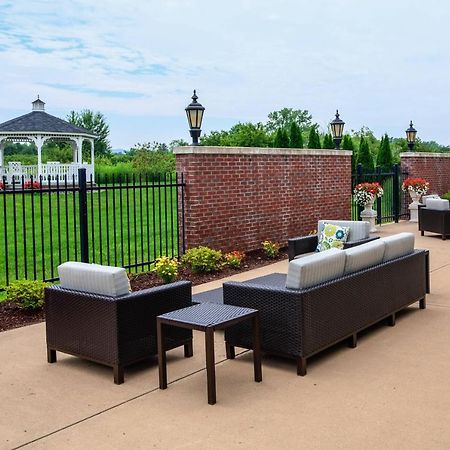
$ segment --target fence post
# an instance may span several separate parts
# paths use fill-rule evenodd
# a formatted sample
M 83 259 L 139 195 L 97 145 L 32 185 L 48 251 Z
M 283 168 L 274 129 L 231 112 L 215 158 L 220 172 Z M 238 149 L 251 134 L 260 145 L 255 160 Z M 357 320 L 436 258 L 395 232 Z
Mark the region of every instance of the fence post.
M 376 220 L 377 224 L 381 225 L 382 217 L 382 200 L 381 196 L 376 198 L 377 210 L 377 216 Z M 381 167 L 377 165 L 376 169 L 376 173 L 377 183 L 378 181 L 382 187 L 381 172 Z
M 81 261 L 84 262 L 89 262 L 88 249 L 88 231 L 87 208 L 87 191 L 86 172 L 86 168 L 78 168 L 79 202 L 79 213 L 80 235 Z
M 399 183 L 400 169 L 398 164 L 393 165 L 393 212 L 395 224 L 399 222 L 400 208 L 400 194 Z

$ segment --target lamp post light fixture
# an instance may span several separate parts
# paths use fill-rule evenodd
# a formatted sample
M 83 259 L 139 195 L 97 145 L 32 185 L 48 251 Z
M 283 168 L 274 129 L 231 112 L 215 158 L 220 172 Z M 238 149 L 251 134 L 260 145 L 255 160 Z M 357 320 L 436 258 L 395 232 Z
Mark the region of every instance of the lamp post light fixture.
M 203 116 L 205 108 L 199 103 L 197 101 L 198 98 L 196 94 L 196 90 L 193 91 L 192 101 L 185 109 L 190 129 L 190 134 L 192 138 L 192 145 L 195 146 L 199 145 L 199 139 L 201 132 L 201 128 Z
M 409 128 L 406 131 L 406 138 L 409 151 L 413 151 L 414 145 L 415 145 L 417 130 L 413 127 L 413 123 L 411 119 Z
M 331 129 L 332 134 L 335 145 L 335 149 L 340 149 L 340 144 L 342 140 L 344 126 L 345 122 L 340 119 L 338 110 L 336 110 L 336 112 L 335 119 L 330 123 Z

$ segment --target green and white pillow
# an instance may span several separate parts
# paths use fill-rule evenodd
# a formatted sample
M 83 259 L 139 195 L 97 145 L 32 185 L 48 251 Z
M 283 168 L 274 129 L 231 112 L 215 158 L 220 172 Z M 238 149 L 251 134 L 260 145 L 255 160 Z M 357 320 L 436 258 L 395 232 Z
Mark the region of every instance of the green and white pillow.
M 328 223 L 325 223 L 322 231 L 320 234 L 316 251 L 317 252 L 328 250 L 332 248 L 340 249 L 342 250 L 346 241 L 348 237 L 350 228 Z

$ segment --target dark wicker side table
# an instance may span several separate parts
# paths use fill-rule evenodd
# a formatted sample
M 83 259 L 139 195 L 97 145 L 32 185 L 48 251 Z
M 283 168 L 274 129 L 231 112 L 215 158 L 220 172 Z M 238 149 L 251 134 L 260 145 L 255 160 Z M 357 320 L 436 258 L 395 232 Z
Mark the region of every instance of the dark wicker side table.
M 202 303 L 193 306 L 166 313 L 157 317 L 157 331 L 158 353 L 159 377 L 160 389 L 167 389 L 167 376 L 166 357 L 164 345 L 164 335 L 166 326 L 178 327 L 205 332 L 206 363 L 208 395 L 208 404 L 216 404 L 215 360 L 214 349 L 214 330 L 223 330 L 242 321 L 251 320 L 253 327 L 253 340 L 254 378 L 256 383 L 262 381 L 259 312 L 254 309 L 220 304 Z

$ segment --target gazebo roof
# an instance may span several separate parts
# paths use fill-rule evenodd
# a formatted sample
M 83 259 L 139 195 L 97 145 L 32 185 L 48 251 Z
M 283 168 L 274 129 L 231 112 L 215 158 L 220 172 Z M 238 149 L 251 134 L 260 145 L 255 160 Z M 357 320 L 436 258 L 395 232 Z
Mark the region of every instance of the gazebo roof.
M 33 107 L 33 111 L 29 113 L 7 121 L 0 124 L 0 135 L 4 135 L 10 133 L 45 133 L 43 134 L 58 133 L 71 134 L 94 138 L 96 137 L 92 132 L 84 128 L 76 126 L 68 122 L 45 112 L 44 107 L 45 103 L 39 98 L 32 103 Z

